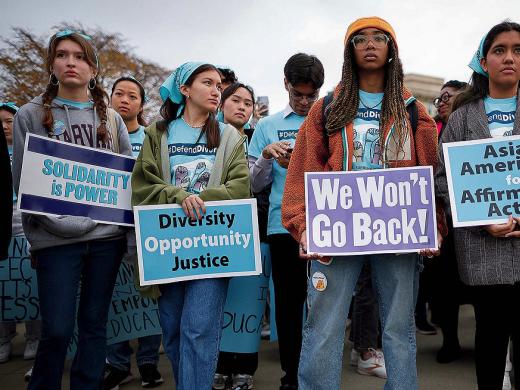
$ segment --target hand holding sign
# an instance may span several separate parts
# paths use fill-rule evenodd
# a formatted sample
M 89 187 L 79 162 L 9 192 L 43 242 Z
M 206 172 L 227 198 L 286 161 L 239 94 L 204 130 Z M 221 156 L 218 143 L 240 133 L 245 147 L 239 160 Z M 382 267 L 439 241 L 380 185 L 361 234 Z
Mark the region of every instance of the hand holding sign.
M 183 200 L 181 205 L 185 214 L 193 220 L 202 219 L 202 216 L 206 213 L 206 209 L 203 200 L 199 196 L 192 194 L 194 195 L 190 195 Z
M 300 240 L 299 251 L 299 256 L 301 259 L 308 260 L 313 260 L 311 259 L 320 260 L 324 260 L 328 262 L 330 259 L 330 257 L 321 255 L 316 253 L 307 253 L 307 232 L 305 229 L 302 233 Z
M 516 230 L 519 226 L 520 218 L 516 218 L 509 216 L 508 222 L 503 224 L 499 224 L 487 225 L 483 227 L 488 233 L 494 237 L 499 238 L 512 237 L 516 237 L 520 236 L 520 231 Z

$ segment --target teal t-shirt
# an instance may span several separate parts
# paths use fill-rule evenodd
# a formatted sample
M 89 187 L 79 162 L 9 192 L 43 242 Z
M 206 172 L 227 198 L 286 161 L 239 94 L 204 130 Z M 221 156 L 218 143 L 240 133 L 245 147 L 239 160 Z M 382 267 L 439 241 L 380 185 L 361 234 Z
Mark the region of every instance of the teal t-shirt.
M 92 101 L 84 102 L 79 102 L 66 99 L 59 97 L 55 97 L 53 101 L 57 103 L 58 104 L 66 105 L 81 109 L 84 109 L 93 107 L 93 103 Z
M 168 131 L 168 149 L 172 184 L 194 194 L 198 194 L 207 188 L 209 177 L 215 161 L 217 148 L 209 149 L 206 145 L 206 136 L 204 135 L 199 139 L 201 129 L 189 127 L 182 119 L 176 119 L 169 124 Z M 220 124 L 220 129 L 221 135 L 224 128 L 224 124 Z
M 136 131 L 129 133 L 129 137 L 132 149 L 132 153 L 134 157 L 137 157 L 140 153 L 145 136 L 145 130 L 144 126 L 140 126 Z
M 252 137 L 249 147 L 249 155 L 256 158 L 260 157 L 264 148 L 271 143 L 282 141 L 289 141 L 294 148 L 296 136 L 301 125 L 306 117 L 298 115 L 292 112 L 284 118 L 284 112 L 282 111 L 262 119 L 258 123 Z M 270 198 L 267 234 L 283 234 L 289 232 L 282 226 L 281 219 L 281 204 L 286 178 L 287 170 L 279 165 L 277 161 L 273 161 L 273 169 L 272 174 L 273 178 Z
M 510 98 L 496 99 L 488 96 L 484 98 L 484 104 L 488 122 L 488 126 L 492 137 L 500 137 L 512 135 L 517 104 L 517 97 L 515 96 Z
M 357 114 L 353 122 L 353 157 L 352 170 L 361 170 L 378 169 L 383 167 L 381 152 L 381 139 L 379 126 L 382 102 L 384 93 L 370 93 L 360 90 L 359 95 L 360 100 Z

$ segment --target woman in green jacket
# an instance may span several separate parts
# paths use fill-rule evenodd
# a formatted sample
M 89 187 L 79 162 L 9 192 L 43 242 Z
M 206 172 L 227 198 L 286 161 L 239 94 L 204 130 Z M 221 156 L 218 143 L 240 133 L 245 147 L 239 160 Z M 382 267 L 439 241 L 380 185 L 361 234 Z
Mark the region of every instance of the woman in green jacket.
M 194 219 L 201 218 L 205 211 L 204 201 L 239 199 L 249 197 L 249 173 L 245 157 L 244 138 L 231 126 L 219 123 L 215 118 L 215 113 L 220 103 L 221 93 L 221 75 L 213 65 L 201 63 L 188 62 L 178 67 L 161 86 L 160 93 L 164 103 L 161 109 L 162 120 L 146 129 L 146 135 L 141 152 L 137 159 L 132 176 L 132 203 L 136 205 L 159 204 L 180 204 L 186 215 Z M 228 278 L 212 278 L 159 285 L 158 289 L 147 292 L 149 296 L 159 296 L 159 310 L 165 350 L 172 364 L 174 376 L 178 390 L 211 388 L 219 349 L 223 312 L 228 284 Z

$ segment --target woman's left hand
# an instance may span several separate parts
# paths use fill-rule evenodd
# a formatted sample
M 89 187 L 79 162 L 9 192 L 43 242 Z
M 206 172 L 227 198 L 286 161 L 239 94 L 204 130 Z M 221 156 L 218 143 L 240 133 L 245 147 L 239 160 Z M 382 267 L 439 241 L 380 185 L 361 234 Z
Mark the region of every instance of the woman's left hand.
M 443 239 L 442 235 L 438 232 L 437 231 L 437 236 L 438 244 L 437 249 L 434 250 L 430 249 L 425 249 L 420 251 L 419 253 L 420 255 L 425 257 L 432 258 L 435 256 L 439 256 L 440 254 L 440 250 Z
M 193 194 L 187 197 L 183 200 L 181 205 L 183 209 L 185 214 L 193 220 L 198 219 L 202 219 L 202 217 L 206 212 L 204 201 L 198 196 Z

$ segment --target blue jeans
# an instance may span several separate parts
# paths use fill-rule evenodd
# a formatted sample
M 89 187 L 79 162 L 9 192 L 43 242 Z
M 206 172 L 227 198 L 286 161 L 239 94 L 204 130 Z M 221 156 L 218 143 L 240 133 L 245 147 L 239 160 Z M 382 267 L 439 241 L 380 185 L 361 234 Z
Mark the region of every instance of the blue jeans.
M 77 311 L 78 334 L 77 351 L 72 364 L 70 376 L 70 389 L 99 389 L 102 383 L 106 351 L 106 327 L 108 312 L 116 277 L 126 245 L 124 238 L 105 241 L 92 241 L 46 248 L 36 252 L 38 287 L 42 324 L 41 337 L 30 383 L 28 389 L 60 390 L 67 348 L 73 334 Z M 77 298 L 81 279 L 81 290 L 78 305 Z
M 137 365 L 141 366 L 145 364 L 152 364 L 157 366 L 159 359 L 159 352 L 162 336 L 161 334 L 157 335 L 152 335 L 138 338 L 138 348 L 136 354 Z M 107 359 L 110 365 L 120 370 L 129 371 L 131 367 L 131 356 L 133 351 L 128 340 L 107 346 Z
M 160 321 L 163 332 L 163 344 L 167 355 L 171 362 L 177 390 L 202 390 L 211 389 L 218 358 L 222 328 L 224 306 L 227 293 L 229 278 L 215 278 L 173 283 L 161 286 L 161 295 L 159 302 Z
M 417 274 L 419 270 L 419 261 L 417 254 L 380 254 L 335 258 L 328 266 L 316 261 L 311 262 L 308 290 L 308 316 L 304 327 L 302 348 L 298 376 L 300 390 L 340 389 L 345 328 L 353 292 L 364 262 L 369 260 L 372 272 L 373 286 L 378 298 L 380 315 L 383 331 L 382 341 L 388 378 L 384 388 L 388 390 L 417 390 L 416 351 L 415 326 L 414 315 Z M 316 272 L 322 272 L 327 279 L 326 289 L 321 292 L 314 288 L 311 276 Z

